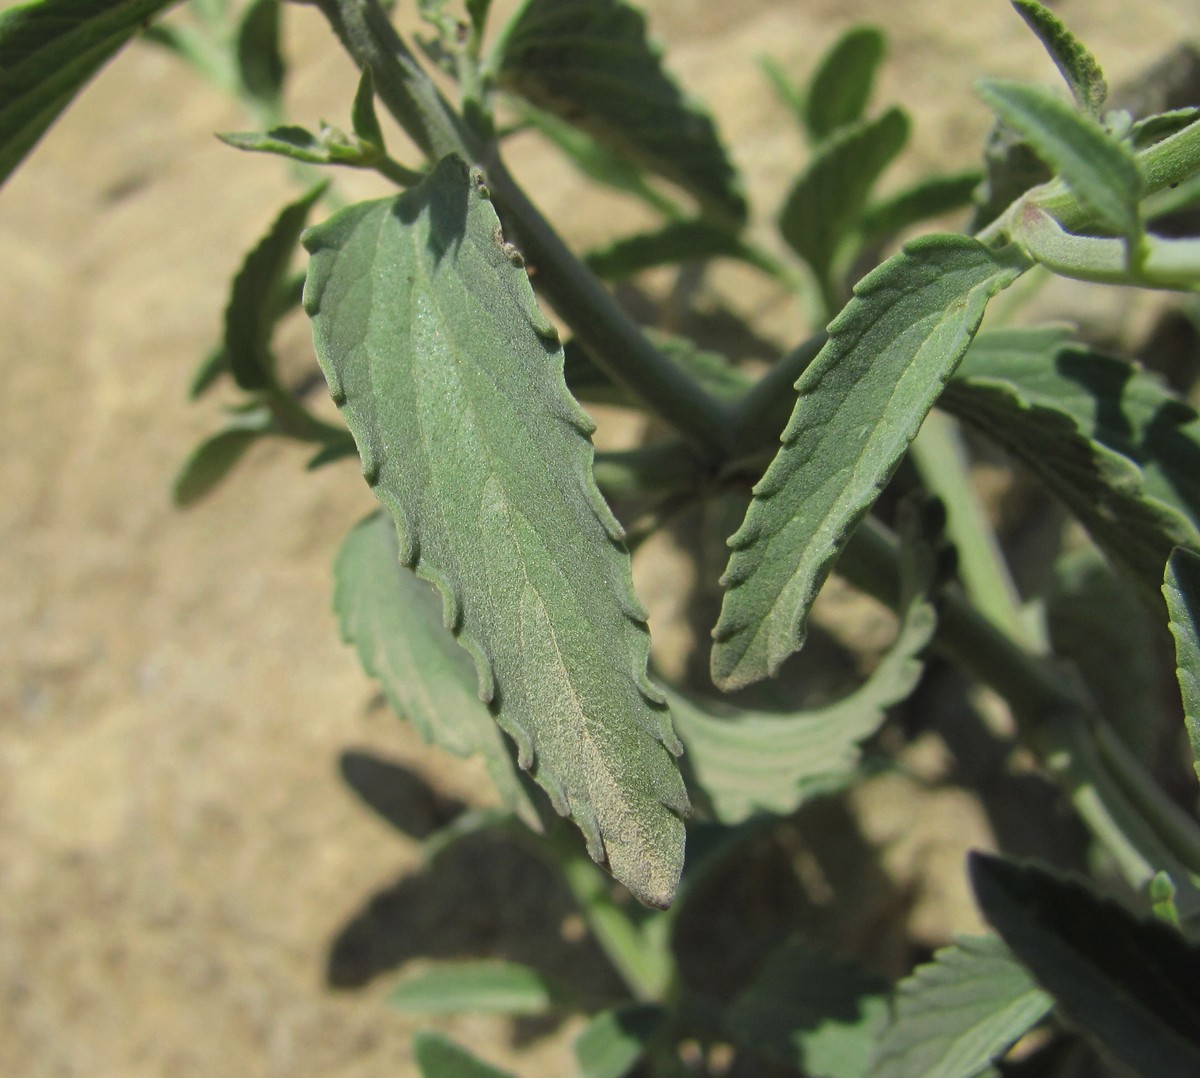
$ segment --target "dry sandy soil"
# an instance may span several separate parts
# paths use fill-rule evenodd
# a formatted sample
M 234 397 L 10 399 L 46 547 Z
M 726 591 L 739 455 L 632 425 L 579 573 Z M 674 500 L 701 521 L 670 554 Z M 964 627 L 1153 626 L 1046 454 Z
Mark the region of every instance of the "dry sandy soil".
M 614 988 L 597 955 L 573 930 L 567 902 L 542 870 L 510 849 L 484 843 L 431 874 L 421 871 L 417 839 L 463 805 L 484 803 L 482 770 L 432 751 L 375 703 L 375 691 L 339 639 L 329 607 L 331 559 L 348 526 L 372 506 L 352 464 L 305 475 L 301 448 L 264 443 L 211 499 L 184 513 L 171 508 L 169 482 L 188 450 L 220 421 L 216 402 L 187 403 L 190 373 L 216 336 L 228 275 L 294 187 L 278 163 L 223 148 L 210 133 L 245 127 L 243 113 L 160 51 L 136 45 L 109 66 L 0 195 L 0 537 L 0 1072 L 11 1075 L 390 1076 L 414 1074 L 408 1044 L 417 1023 L 388 1010 L 383 998 L 402 970 L 422 958 L 486 954 L 531 959 L 600 995 Z M 969 86 L 981 74 L 1052 79 L 1049 61 L 1003 1 L 855 0 L 655 0 L 645 6 L 680 78 L 714 109 L 765 219 L 781 197 L 802 151 L 754 63 L 765 52 L 802 74 L 842 29 L 868 18 L 886 28 L 892 45 L 877 101 L 902 101 L 920 117 L 903 172 L 970 163 L 987 121 Z M 917 796 L 879 783 L 862 797 L 875 822 L 863 827 L 897 880 L 927 871 L 943 882 L 914 905 L 917 930 L 930 940 L 973 923 L 958 870 L 963 845 L 991 841 L 978 808 L 953 788 Z M 1200 31 L 1194 0 L 1063 0 L 1057 9 L 1100 54 L 1115 81 L 1140 69 L 1167 43 Z M 347 115 L 353 73 L 310 8 L 287 9 L 291 116 L 300 123 Z M 441 1027 L 522 1075 L 566 1075 L 575 1023 L 516 1027 L 499 1018 L 461 1018 Z M 516 163 L 535 198 L 577 244 L 638 225 L 636 208 L 581 201 L 573 173 L 531 149 Z M 723 286 L 742 310 L 761 311 L 764 336 L 785 345 L 802 331 L 796 306 L 733 275 Z M 639 566 L 639 579 L 656 603 L 661 572 Z M 288 329 L 286 348 L 303 354 L 305 327 Z M 370 180 L 350 176 L 348 194 L 375 193 Z M 378 811 L 371 812 L 350 787 L 366 789 Z

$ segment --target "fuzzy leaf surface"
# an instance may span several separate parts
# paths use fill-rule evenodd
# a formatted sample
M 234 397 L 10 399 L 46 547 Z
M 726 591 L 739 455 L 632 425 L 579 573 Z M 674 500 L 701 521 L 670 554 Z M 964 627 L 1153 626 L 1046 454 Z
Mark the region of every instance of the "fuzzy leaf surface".
M 422 1078 L 515 1078 L 510 1072 L 501 1070 L 484 1062 L 442 1034 L 424 1030 L 417 1033 L 413 1039 L 413 1052 Z
M 1098 116 L 1108 91 L 1100 66 L 1092 54 L 1067 28 L 1058 17 L 1038 0 L 1011 0 L 1014 8 L 1041 41 L 1065 79 L 1079 108 L 1090 115 Z
M 989 937 L 960 937 L 954 946 L 937 950 L 933 961 L 920 966 L 897 986 L 893 1017 L 879 1041 L 873 1061 L 872 1078 L 906 1078 L 919 1074 L 926 1078 L 971 1078 L 982 1073 L 1052 1008 L 1053 1000 L 1038 988 L 1032 977 L 999 940 Z
M 1135 1073 L 1149 1075 L 1200 1074 L 1200 950 L 1162 921 L 1139 919 L 1111 900 L 1101 898 L 1081 881 L 1064 879 L 1037 867 L 973 853 L 969 859 L 970 876 L 981 910 L 1011 950 L 1066 1013 Z
M 866 24 L 852 28 L 836 41 L 822 59 L 810 82 L 804 101 L 803 116 L 809 132 L 814 141 L 822 141 L 841 128 L 855 123 L 861 119 L 872 92 L 875 75 L 885 51 L 884 34 L 877 28 Z
M 738 688 L 776 673 L 785 659 L 802 645 L 808 609 L 850 533 L 877 498 L 971 341 L 990 297 L 1018 276 L 1022 268 L 965 236 L 939 235 L 916 240 L 863 279 L 855 288 L 855 296 L 829 326 L 829 341 L 795 385 L 800 395 L 782 438 L 782 447 L 754 491 L 754 497 L 741 528 L 728 541 L 733 550 L 723 581 L 727 590 L 714 636 L 713 680 L 723 688 Z
M 478 698 L 476 674 L 471 660 L 443 623 L 441 601 L 432 587 L 400 563 L 396 527 L 382 511 L 360 522 L 345 538 L 334 563 L 334 606 L 344 641 L 355 646 L 365 671 L 379 682 L 394 712 L 414 725 L 424 739 L 462 757 L 480 754 L 503 802 L 536 831 L 541 827 L 536 808 L 531 804 L 516 773 L 510 753 L 488 707 Z
M 4 182 L 87 81 L 151 19 L 178 0 L 37 0 L 0 12 L 0 185 Z
M 446 622 L 475 659 L 481 695 L 518 747 L 519 758 L 563 814 L 571 814 L 587 839 L 589 852 L 648 905 L 669 905 L 681 871 L 687 798 L 673 755 L 680 751 L 662 695 L 646 677 L 648 642 L 644 612 L 634 595 L 622 531 L 591 478 L 593 423 L 565 390 L 562 352 L 555 330 L 538 308 L 527 276 L 506 244 L 479 174 L 449 156 L 421 184 L 397 198 L 353 205 L 305 235 L 312 257 L 305 299 L 323 372 L 359 448 L 365 476 L 398 525 L 401 561 L 439 588 Z
M 709 115 L 685 95 L 664 68 L 659 52 L 650 42 L 643 13 L 620 0 L 527 0 L 504 32 L 497 74 L 506 88 L 583 129 L 596 138 L 689 191 L 700 203 L 731 223 L 745 220 L 746 207 L 740 184 Z
M 547 1013 L 566 1000 L 564 992 L 530 967 L 513 962 L 470 961 L 441 964 L 408 976 L 390 992 L 386 1000 L 390 1006 L 409 1014 L 495 1013 L 527 1016 Z
M 977 339 L 942 399 L 947 410 L 988 435 L 1029 467 L 1087 528 L 1098 544 L 1116 561 L 1156 591 L 1161 585 L 1163 568 L 1174 546 L 1200 546 L 1200 416 L 1153 377 L 1124 361 L 1071 346 L 1064 330 L 1052 328 L 992 332 Z
M 1200 778 L 1200 555 L 1185 549 L 1178 549 L 1172 555 L 1168 564 L 1163 590 L 1169 613 L 1170 630 L 1175 640 L 1177 672 L 1184 708 L 1186 726 L 1197 774 Z
M 574 1042 L 574 1051 L 581 1078 L 625 1078 L 645 1053 L 647 1045 L 663 1025 L 665 1015 L 661 1006 L 645 1003 L 626 1003 L 601 1012 L 593 1017 Z

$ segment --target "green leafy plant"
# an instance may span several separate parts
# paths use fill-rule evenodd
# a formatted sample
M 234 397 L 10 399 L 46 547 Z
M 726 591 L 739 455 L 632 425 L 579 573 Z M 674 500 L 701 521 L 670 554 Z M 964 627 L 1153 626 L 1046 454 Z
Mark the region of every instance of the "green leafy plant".
M 480 829 L 506 833 L 556 870 L 628 994 L 598 1009 L 528 966 L 493 962 L 435 966 L 402 979 L 391 1002 L 413 1013 L 591 1011 L 575 1049 L 580 1074 L 779 1073 L 899 1076 L 989 1074 L 1016 1044 L 1035 1074 L 1062 1073 L 1093 1049 L 1149 1075 L 1200 1069 L 1200 824 L 1167 790 L 1179 772 L 1154 773 L 1140 727 L 1175 720 L 1144 708 L 1134 723 L 1094 653 L 1154 650 L 1131 626 L 1144 613 L 1171 627 L 1183 707 L 1173 743 L 1200 761 L 1200 420 L 1182 395 L 1136 362 L 1098 350 L 1062 327 L 1021 324 L 1019 302 L 985 322 L 990 303 L 1025 276 L 1191 293 L 1200 288 L 1200 236 L 1166 226 L 1200 201 L 1200 108 L 1136 115 L 1106 107 L 1108 90 L 1094 56 L 1038 0 L 1013 0 L 1064 76 L 1071 99 L 1038 85 L 984 80 L 978 94 L 998 125 L 981 170 L 933 176 L 883 195 L 878 181 L 905 147 L 912 123 L 899 107 L 869 112 L 885 39 L 870 26 L 848 31 L 802 85 L 770 60 L 763 67 L 811 151 L 777 215 L 780 245 L 764 247 L 715 122 L 674 81 L 639 12 L 623 0 L 526 0 L 504 26 L 490 27 L 488 0 L 421 0 L 423 64 L 375 0 L 313 0 L 361 71 L 347 129 L 285 124 L 279 3 L 193 2 L 185 19 L 149 26 L 168 1 L 36 0 L 0 14 L 0 179 L 8 175 L 96 69 L 139 32 L 244 101 L 259 130 L 221 135 L 234 148 L 289 157 L 306 192 L 285 206 L 233 278 L 222 340 L 194 377 L 195 396 L 228 379 L 243 399 L 183 466 L 174 491 L 180 505 L 202 499 L 261 437 L 307 442 L 315 468 L 355 455 L 383 508 L 352 528 L 336 559 L 334 603 L 343 632 L 396 711 L 447 751 L 483 757 L 501 808 L 464 815 L 427 841 L 431 861 Z M 710 910 L 721 881 L 813 808 L 875 773 L 903 767 L 879 732 L 944 659 L 1006 701 L 1016 728 L 1011 744 L 1059 787 L 1090 834 L 1075 863 L 1048 868 L 974 854 L 970 878 L 993 936 L 961 938 L 892 987 L 857 956 L 830 954 L 796 912 L 758 953 L 734 930 L 744 969 L 732 988 L 689 974 L 686 923 Z M 815 331 L 762 372 L 637 324 L 603 284 L 661 266 L 693 268 L 715 258 L 739 261 L 805 300 Z M 673 683 L 649 667 L 647 616 L 632 587 L 630 551 L 699 504 L 729 539 L 708 682 Z M 577 257 L 504 166 L 505 143 L 515 130 L 537 131 L 592 180 L 644 202 L 662 222 Z M 969 476 L 967 446 L 999 446 L 1082 527 L 1044 587 L 1021 594 Z M 805 643 L 815 602 L 832 571 L 896 611 L 896 636 L 865 678 L 836 701 L 814 700 L 784 666 Z M 301 304 L 312 323 L 316 359 L 345 425 L 321 418 L 280 371 L 272 342 L 277 323 Z M 627 450 L 594 451 L 591 402 L 649 415 L 663 432 Z M 416 1065 L 429 1077 L 501 1073 L 437 1033 L 415 1040 Z M 329 165 L 373 170 L 404 190 L 380 200 L 343 206 Z M 424 163 L 402 163 L 387 147 L 377 103 L 402 127 Z M 896 239 L 969 208 L 970 229 Z M 448 101 L 427 65 L 451 75 L 459 97 Z M 1099 600 L 1132 613 L 1113 626 Z M 291 271 L 300 244 L 309 253 L 306 274 Z M 1045 604 L 1040 624 L 1023 600 Z

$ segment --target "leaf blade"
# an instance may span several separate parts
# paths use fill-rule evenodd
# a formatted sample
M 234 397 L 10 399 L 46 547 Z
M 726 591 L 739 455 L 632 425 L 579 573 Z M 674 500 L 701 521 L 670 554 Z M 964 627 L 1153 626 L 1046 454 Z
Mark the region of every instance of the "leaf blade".
M 531 967 L 514 962 L 476 961 L 439 964 L 405 977 L 387 996 L 389 1006 L 409 1014 L 443 1015 L 465 1013 L 484 1013 L 529 1016 L 546 1014 L 567 1001 L 567 994 Z
M 850 29 L 838 39 L 822 58 L 811 80 L 804 101 L 802 114 L 811 137 L 819 142 L 861 119 L 870 97 L 876 72 L 885 52 L 884 34 L 875 26 L 861 25 Z
M 424 1030 L 417 1033 L 413 1039 L 413 1051 L 422 1078 L 515 1078 L 512 1074 L 487 1064 L 442 1034 Z
M 666 1015 L 662 1007 L 656 1004 L 642 1003 L 626 1003 L 601 1012 L 593 1017 L 574 1042 L 574 1052 L 582 1078 L 624 1078 L 643 1056 L 649 1043 L 663 1026 Z
M 1013 7 L 1040 40 L 1065 79 L 1079 108 L 1093 116 L 1098 116 L 1108 93 L 1108 88 L 1099 64 L 1091 53 L 1069 30 L 1055 14 L 1037 0 L 1011 0 Z
M 1200 778 L 1200 554 L 1181 548 L 1173 552 L 1168 563 L 1163 589 L 1169 613 L 1169 627 L 1175 642 L 1177 661 L 1177 675 L 1183 701 L 1186 727 L 1193 756 L 1194 769 Z

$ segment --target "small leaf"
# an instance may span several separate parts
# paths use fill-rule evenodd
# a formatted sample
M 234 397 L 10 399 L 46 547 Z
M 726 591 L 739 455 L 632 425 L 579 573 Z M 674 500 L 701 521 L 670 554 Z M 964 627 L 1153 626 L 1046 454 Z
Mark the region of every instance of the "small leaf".
M 649 42 L 643 13 L 620 0 L 527 0 L 503 33 L 497 67 L 501 85 L 584 130 L 598 140 L 688 190 L 704 207 L 733 224 L 743 223 L 747 210 L 738 179 L 719 140 L 713 120 L 698 105 L 686 97 L 665 70 L 658 52 Z
M 243 151 L 270 153 L 306 163 L 321 164 L 345 163 L 354 165 L 361 157 L 361 150 L 357 147 L 324 141 L 306 129 L 298 126 L 280 126 L 265 132 L 239 132 L 221 133 L 216 136 L 226 144 Z
M 862 214 L 871 190 L 882 172 L 900 152 L 908 139 L 909 121 L 903 111 L 893 108 L 876 120 L 843 129 L 824 145 L 791 190 L 780 217 L 780 228 L 784 238 L 800 257 L 807 261 L 820 281 L 828 282 L 839 247 L 861 223 Z
M 1043 869 L 973 853 L 969 862 L 972 884 L 983 912 L 1011 950 L 1072 1020 L 1080 1025 L 1110 1053 L 1141 1075 L 1200 1075 L 1200 949 L 1187 943 L 1177 931 L 1157 920 L 1140 920 L 1112 901 L 1099 897 L 1081 881 L 1060 879 Z
M 491 0 L 466 0 L 466 9 L 471 20 L 474 31 L 477 35 L 482 35 L 485 28 L 487 16 L 490 8 Z
M 1108 91 L 1100 66 L 1091 53 L 1050 10 L 1037 0 L 1011 0 L 1014 8 L 1041 41 L 1065 79 L 1079 108 L 1093 117 L 1098 117 Z
M 230 369 L 239 387 L 248 390 L 262 389 L 272 384 L 274 377 L 274 361 L 270 351 L 270 339 L 276 320 L 276 299 L 285 281 L 290 264 L 311 209 L 327 188 L 327 183 L 321 183 L 282 210 L 265 235 L 247 256 L 233 282 L 225 315 L 224 347 L 228 355 Z
M 587 265 L 598 275 L 608 280 L 625 278 L 647 269 L 684 262 L 697 262 L 722 257 L 758 264 L 757 260 L 737 236 L 724 229 L 701 220 L 672 221 L 658 230 L 618 239 L 586 256 Z
M 376 113 L 374 80 L 369 66 L 363 66 L 352 107 L 352 125 L 355 135 L 361 140 L 381 150 L 385 149 L 385 139 Z
M 175 4 L 176 0 L 42 0 L 13 6 L 0 13 L 0 185 L 4 182 L 90 78 L 152 18 Z
M 969 238 L 941 234 L 912 242 L 856 285 L 854 298 L 829 326 L 830 339 L 797 383 L 799 398 L 782 439 L 784 444 L 756 488 L 743 525 L 728 543 L 734 549 L 723 582 L 727 590 L 714 637 L 712 668 L 715 683 L 724 688 L 739 688 L 776 673 L 785 659 L 802 645 L 808 609 L 852 529 L 875 501 L 973 337 L 989 298 L 1017 277 L 1022 267 Z
M 862 215 L 861 229 L 866 242 L 877 242 L 931 218 L 936 217 L 970 206 L 975 192 L 983 181 L 983 175 L 977 170 L 967 170 L 962 172 L 929 177 L 885 200 L 869 206 Z
M 955 946 L 937 950 L 933 961 L 921 966 L 897 986 L 893 1016 L 875 1048 L 871 1078 L 972 1078 L 1001 1056 L 1051 1009 L 1053 1002 L 997 938 L 959 937 Z
M 515 1078 L 511 1074 L 483 1062 L 466 1050 L 440 1034 L 429 1031 L 420 1031 L 413 1037 L 413 1050 L 422 1078 Z
M 581 1078 L 625 1078 L 642 1057 L 650 1041 L 659 1033 L 666 1017 L 662 1007 L 647 1003 L 626 1003 L 602 1012 L 593 1017 L 575 1040 L 574 1051 Z
M 661 695 L 646 676 L 648 642 L 644 612 L 634 595 L 621 529 L 593 483 L 591 421 L 566 392 L 557 333 L 536 305 L 528 276 L 512 257 L 480 176 L 451 156 L 418 186 L 400 197 L 350 206 L 304 237 L 312 256 L 305 297 L 322 370 L 358 444 L 365 476 L 398 524 L 402 562 L 439 587 L 446 621 L 475 660 L 482 695 L 559 812 L 572 815 L 587 839 L 589 852 L 648 905 L 669 905 L 681 870 L 687 797 L 672 754 L 681 751 Z
M 1138 204 L 1145 186 L 1131 149 L 1104 131 L 1096 121 L 1080 114 L 1050 92 L 1039 87 L 1015 82 L 995 80 L 979 82 L 977 91 L 1001 120 L 1018 132 L 1050 167 L 1060 175 L 1082 204 L 1105 229 L 1131 240 L 1141 235 Z
M 246 93 L 272 109 L 278 108 L 281 98 L 286 67 L 280 48 L 280 0 L 253 0 L 246 10 L 238 27 L 236 45 L 239 79 Z
M 509 749 L 488 708 L 477 698 L 475 671 L 469 657 L 442 623 L 442 605 L 434 589 L 401 564 L 395 525 L 384 513 L 373 514 L 354 528 L 344 541 L 334 563 L 334 607 L 345 642 L 355 645 L 366 673 L 378 679 L 392 709 L 402 718 L 413 723 L 423 739 L 462 757 L 480 754 L 502 801 L 535 831 L 542 829 L 537 813 L 516 774 Z
M 1185 107 L 1150 116 L 1135 122 L 1130 131 L 1131 142 L 1135 149 L 1141 149 L 1152 145 L 1182 130 L 1200 119 L 1200 107 Z
M 266 408 L 242 415 L 236 423 L 205 440 L 187 459 L 172 485 L 172 499 L 177 506 L 186 507 L 196 503 L 212 491 L 238 462 L 252 443 L 271 431 L 271 415 Z
M 1170 617 L 1170 630 L 1175 641 L 1177 674 L 1182 696 L 1187 732 L 1191 746 L 1196 773 L 1200 778 L 1200 555 L 1185 549 L 1176 549 L 1168 562 L 1163 591 Z
M 405 978 L 386 998 L 390 1006 L 409 1014 L 493 1013 L 525 1016 L 545 1014 L 567 1001 L 567 995 L 532 968 L 517 963 L 490 961 L 471 961 L 436 965 Z
M 219 344 L 209 352 L 194 373 L 188 392 L 189 399 L 196 400 L 210 389 L 222 375 L 229 371 L 229 360 L 228 355 L 223 344 Z
M 795 116 L 799 122 L 805 123 L 805 98 L 803 90 L 793 83 L 788 73 L 778 61 L 769 56 L 762 56 L 759 61 L 760 67 L 780 100 Z
M 987 333 L 976 340 L 941 400 L 942 406 L 1004 447 L 1031 470 L 1075 514 L 1106 553 L 1150 589 L 1159 590 L 1163 568 L 1175 545 L 1200 545 L 1200 417 L 1152 376 L 1124 361 L 1070 345 L 1065 330 L 1050 328 Z
M 824 954 L 799 937 L 793 937 L 777 948 L 726 1011 L 723 1024 L 727 1036 L 746 1048 L 790 1064 L 812 1078 L 866 1078 L 873 1043 L 887 1020 L 886 985 L 853 965 Z
M 874 26 L 863 25 L 850 28 L 826 53 L 813 76 L 805 99 L 804 118 L 813 141 L 822 141 L 841 129 L 859 121 L 870 98 L 876 72 L 885 52 L 884 34 Z

